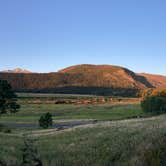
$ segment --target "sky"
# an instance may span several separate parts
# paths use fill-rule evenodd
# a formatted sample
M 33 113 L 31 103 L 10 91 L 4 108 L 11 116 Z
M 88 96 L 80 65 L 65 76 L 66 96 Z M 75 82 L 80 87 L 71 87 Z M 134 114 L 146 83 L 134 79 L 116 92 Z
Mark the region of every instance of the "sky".
M 65 67 L 78 64 L 106 64 L 122 66 L 130 69 L 136 72 L 142 72 L 166 75 L 166 0 L 0 0 L 0 70 L 18 68 L 22 68 L 37 72 L 47 72 L 56 71 Z

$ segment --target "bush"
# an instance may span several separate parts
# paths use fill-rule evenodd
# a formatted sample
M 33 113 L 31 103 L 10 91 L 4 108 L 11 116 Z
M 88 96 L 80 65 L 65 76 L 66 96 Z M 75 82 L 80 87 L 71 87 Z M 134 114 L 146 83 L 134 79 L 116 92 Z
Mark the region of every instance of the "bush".
M 0 132 L 7 133 L 11 133 L 11 129 L 8 127 L 0 124 Z
M 165 91 L 161 91 L 157 92 L 157 91 L 153 93 L 151 94 L 153 95 L 145 97 L 141 103 L 141 105 L 144 111 L 147 112 L 159 113 L 166 113 L 166 95 Z
M 35 145 L 35 141 L 37 140 L 33 139 L 35 138 L 29 137 L 24 136 L 24 146 L 22 150 L 22 161 L 21 166 L 42 166 L 42 163 L 39 157 L 38 150 L 37 151 L 37 146 Z
M 53 122 L 52 117 L 53 116 L 49 113 L 45 113 L 47 114 L 42 115 L 39 120 L 39 126 L 45 129 L 51 127 Z

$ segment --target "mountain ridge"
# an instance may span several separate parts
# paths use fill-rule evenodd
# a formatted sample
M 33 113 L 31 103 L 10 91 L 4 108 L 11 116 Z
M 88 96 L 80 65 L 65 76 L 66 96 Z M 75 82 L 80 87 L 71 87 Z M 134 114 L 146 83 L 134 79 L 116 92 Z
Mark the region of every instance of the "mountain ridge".
M 155 75 L 147 74 L 142 74 L 136 73 L 126 68 L 118 66 L 108 65 L 97 65 L 84 64 L 80 65 L 76 65 L 65 68 L 56 72 L 48 73 L 4 73 L 0 72 L 0 79 L 8 80 L 11 84 L 14 90 L 19 91 L 30 91 L 49 92 L 47 91 L 62 93 L 60 92 L 71 93 L 76 93 L 97 94 L 120 95 L 123 93 L 123 95 L 131 94 L 134 90 L 134 94 L 138 89 L 155 88 L 166 88 L 166 76 Z
M 6 70 L 0 71 L 0 72 L 5 73 L 33 73 L 31 71 L 24 69 L 20 68 L 16 68 L 11 70 L 9 69 L 10 70 Z
M 99 77 L 100 74 L 102 80 L 107 81 L 107 82 L 112 81 L 119 80 L 121 85 L 122 81 L 124 85 L 127 80 L 131 84 L 127 87 L 131 87 L 144 88 L 147 86 L 149 87 L 147 88 L 153 88 L 153 87 L 146 79 L 130 70 L 126 68 L 120 66 L 108 65 L 96 65 L 86 64 L 82 64 L 80 65 L 76 65 L 68 67 L 58 71 L 58 73 L 63 73 L 63 74 L 67 73 L 74 74 L 80 74 L 84 75 L 85 79 L 88 75 L 92 77 Z M 117 81 L 116 81 L 114 85 L 112 86 L 117 86 L 121 87 Z M 108 83 L 107 86 L 110 86 L 111 82 L 110 83 L 110 84 Z M 144 85 L 145 84 L 147 85 Z
M 66 69 L 72 68 L 78 66 L 97 66 L 95 67 L 100 66 L 104 66 L 102 67 L 107 66 L 118 67 L 120 68 L 130 70 L 125 67 L 120 66 L 116 65 L 103 64 L 99 65 L 91 64 L 77 64 L 79 65 L 74 65 L 61 69 L 56 71 L 46 72 L 33 72 L 27 69 L 19 68 L 20 67 L 13 69 L 1 70 L 0 73 L 37 73 L 41 74 L 44 73 L 42 74 L 55 73 L 64 73 Z M 139 75 L 150 75 L 157 76 L 166 77 L 166 75 L 162 74 L 156 74 L 158 73 L 152 74 L 154 73 L 139 72 L 139 73 L 133 72 Z

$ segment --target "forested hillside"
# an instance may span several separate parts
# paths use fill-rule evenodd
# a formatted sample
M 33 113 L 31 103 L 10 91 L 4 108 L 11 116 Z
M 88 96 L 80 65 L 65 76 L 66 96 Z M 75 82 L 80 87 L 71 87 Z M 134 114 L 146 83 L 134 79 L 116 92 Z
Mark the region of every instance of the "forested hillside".
M 95 94 L 112 95 L 120 95 L 127 96 L 132 94 L 135 95 L 139 89 L 154 88 L 162 86 L 166 84 L 166 79 L 160 80 L 153 81 L 144 75 L 140 75 L 133 72 L 125 68 L 116 66 L 106 65 L 78 65 L 69 67 L 54 73 L 0 73 L 0 79 L 8 80 L 11 84 L 14 90 L 19 91 L 35 91 L 65 93 Z M 162 80 L 164 82 L 161 84 Z

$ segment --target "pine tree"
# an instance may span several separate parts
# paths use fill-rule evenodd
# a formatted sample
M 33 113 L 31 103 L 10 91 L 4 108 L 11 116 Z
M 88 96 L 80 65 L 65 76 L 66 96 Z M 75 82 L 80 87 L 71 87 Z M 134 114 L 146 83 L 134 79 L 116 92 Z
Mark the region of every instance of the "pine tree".
M 12 90 L 11 86 L 8 82 L 4 80 L 0 80 L 0 115 L 3 114 L 10 113 L 8 112 L 13 113 L 17 112 L 20 107 L 17 103 L 17 97 L 13 91 Z
M 52 123 L 53 119 L 52 121 L 52 115 L 49 113 L 45 113 L 47 114 L 42 115 L 39 120 L 39 123 L 40 127 L 45 128 L 45 129 L 49 127 L 51 127 L 53 122 Z

